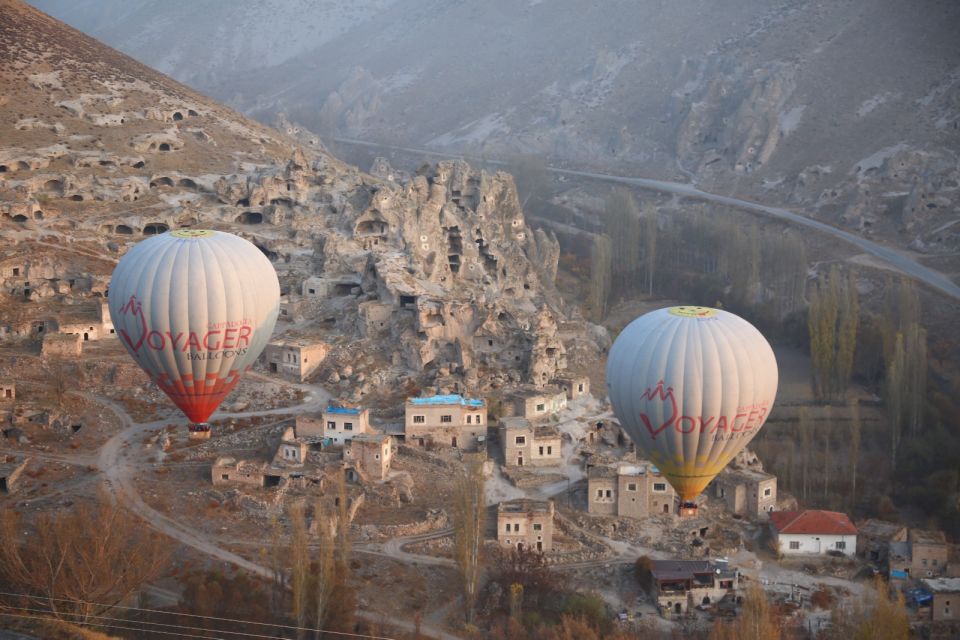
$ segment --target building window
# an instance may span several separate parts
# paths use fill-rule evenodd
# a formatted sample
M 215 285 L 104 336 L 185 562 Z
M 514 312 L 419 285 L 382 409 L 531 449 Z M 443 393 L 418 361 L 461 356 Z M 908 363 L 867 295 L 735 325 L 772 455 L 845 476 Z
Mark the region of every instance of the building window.
M 536 531 L 541 531 L 542 529 L 542 524 L 540 523 L 534 523 L 533 526 L 533 530 Z
M 221 479 L 224 480 L 229 480 L 229 474 L 221 474 Z
M 605 497 L 608 498 L 612 498 L 612 490 L 608 489 L 606 490 L 605 491 Z
M 545 447 L 541 446 L 539 448 L 539 455 L 542 456 L 544 455 L 544 448 Z
M 471 414 L 467 414 L 466 419 L 466 423 L 468 424 L 472 424 L 472 416 Z
M 519 523 L 514 523 L 513 527 L 513 531 L 515 532 L 519 532 L 520 528 Z
M 417 424 L 421 424 L 425 423 L 425 416 L 421 415 L 414 415 L 413 418 L 413 423 Z
M 353 426 L 352 422 L 345 422 L 344 425 L 344 430 L 353 430 Z
M 666 484 L 664 483 L 654 483 L 653 486 L 653 491 L 656 492 L 665 492 L 666 490 Z
M 789 544 L 789 549 L 794 550 L 799 550 L 800 548 L 800 542 L 798 541 L 790 541 Z
M 552 455 L 552 446 L 548 446 L 547 449 L 547 455 Z
M 597 492 L 597 498 L 600 499 L 603 497 L 603 491 L 602 489 L 598 489 Z
M 506 523 L 506 529 L 505 527 L 506 532 L 510 532 L 511 529 L 510 524 L 511 523 Z
M 838 550 L 845 550 L 846 546 L 846 542 L 844 541 L 837 541 L 835 544 L 835 548 Z
M 482 422 L 481 418 L 482 414 L 476 414 L 475 419 L 476 424 L 482 424 Z
M 536 405 L 536 411 L 539 412 L 543 412 L 545 409 L 545 405 L 542 403 Z
M 628 491 L 635 492 L 637 489 L 637 484 L 635 483 L 628 483 L 627 488 Z
M 452 423 L 452 415 L 442 415 L 441 418 L 441 423 Z
M 336 423 L 333 421 L 328 421 L 327 424 L 327 428 L 333 430 L 337 429 L 336 428 Z
M 771 496 L 772 492 L 772 489 L 768 487 L 764 489 L 764 496 L 767 497 Z
M 375 454 L 375 459 L 378 460 L 380 459 L 380 454 Z
M 525 445 L 525 436 L 516 436 L 515 439 L 515 444 L 518 445 Z
M 932 559 L 932 564 L 935 568 L 938 564 L 938 560 L 936 559 Z

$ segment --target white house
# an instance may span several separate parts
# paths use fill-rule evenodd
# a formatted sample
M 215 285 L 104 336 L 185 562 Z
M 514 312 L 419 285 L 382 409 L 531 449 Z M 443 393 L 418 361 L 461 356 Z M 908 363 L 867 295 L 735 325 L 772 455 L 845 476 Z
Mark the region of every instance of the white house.
M 769 513 L 771 529 L 779 550 L 783 555 L 800 554 L 815 555 L 835 551 L 851 557 L 855 555 L 856 547 L 857 529 L 846 514 L 837 512 L 816 510 L 774 512 Z

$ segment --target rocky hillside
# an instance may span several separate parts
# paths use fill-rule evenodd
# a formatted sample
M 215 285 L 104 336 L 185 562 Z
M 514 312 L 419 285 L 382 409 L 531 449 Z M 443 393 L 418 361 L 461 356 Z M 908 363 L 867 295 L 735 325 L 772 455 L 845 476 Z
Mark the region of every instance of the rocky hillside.
M 476 171 L 461 162 L 424 167 L 416 176 L 389 179 L 366 175 L 331 158 L 313 134 L 286 123 L 284 133 L 263 127 L 15 0 L 0 0 L 0 56 L 11 62 L 0 70 L 0 227 L 5 245 L 0 267 L 2 321 L 0 341 L 27 344 L 99 310 L 116 259 L 143 237 L 182 227 L 207 227 L 231 231 L 252 240 L 275 263 L 285 292 L 283 332 L 287 338 L 319 340 L 330 345 L 329 368 L 340 377 L 367 380 L 363 393 L 408 377 L 413 385 L 440 384 L 444 389 L 479 390 L 510 381 L 543 384 L 567 366 L 566 350 L 585 327 L 569 324 L 553 285 L 558 255 L 556 239 L 527 229 L 510 176 Z
M 96 19 L 65 0 L 34 0 L 68 20 L 74 20 L 151 64 L 165 64 L 175 76 L 195 80 L 204 90 L 267 122 L 280 110 L 322 133 L 493 156 L 537 152 L 558 163 L 699 182 L 703 187 L 798 208 L 823 219 L 893 243 L 932 253 L 951 253 L 960 248 L 957 150 L 960 146 L 960 4 L 938 0 L 780 0 L 640 2 L 621 0 L 587 4 L 573 0 L 492 1 L 480 4 L 441 0 L 359 3 L 368 11 L 338 35 L 320 34 L 314 46 L 303 40 L 262 64 L 215 65 L 216 72 L 200 77 L 208 58 L 183 56 L 157 46 L 158 32 L 196 33 L 209 52 L 231 49 L 236 32 L 219 27 L 236 23 L 246 12 L 226 3 L 203 17 L 206 29 L 192 30 L 193 13 L 168 11 L 166 3 L 140 9 L 124 19 Z M 250 40 L 275 43 L 293 19 L 289 10 L 260 25 Z M 332 5 L 305 7 L 296 20 L 309 24 Z M 200 48 L 194 41 L 173 51 Z

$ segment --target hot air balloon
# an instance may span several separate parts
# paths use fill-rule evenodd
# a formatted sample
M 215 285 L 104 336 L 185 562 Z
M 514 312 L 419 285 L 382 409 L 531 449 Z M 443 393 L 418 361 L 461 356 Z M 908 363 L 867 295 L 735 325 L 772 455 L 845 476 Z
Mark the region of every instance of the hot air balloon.
M 679 306 L 652 311 L 634 320 L 619 335 L 611 348 L 606 367 L 607 388 L 616 416 L 639 450 L 654 463 L 677 491 L 683 507 L 695 508 L 693 502 L 710 481 L 746 446 L 762 427 L 773 405 L 778 383 L 777 363 L 770 345 L 757 329 L 741 318 L 723 310 L 692 306 Z
M 275 270 L 264 254 L 250 242 L 229 233 L 209 230 L 181 229 L 155 236 L 138 244 L 123 256 L 113 273 L 109 291 L 110 315 L 120 340 L 134 359 L 191 421 L 190 432 L 210 433 L 206 421 L 260 354 L 271 336 L 279 310 L 279 284 Z

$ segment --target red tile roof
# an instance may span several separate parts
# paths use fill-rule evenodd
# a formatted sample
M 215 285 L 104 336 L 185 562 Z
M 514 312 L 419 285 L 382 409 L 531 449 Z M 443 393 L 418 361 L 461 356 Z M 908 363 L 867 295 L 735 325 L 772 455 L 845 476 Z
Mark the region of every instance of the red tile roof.
M 858 531 L 847 515 L 839 512 L 816 510 L 807 510 L 805 511 L 783 511 L 770 513 L 770 521 L 778 533 L 797 534 L 856 535 Z

